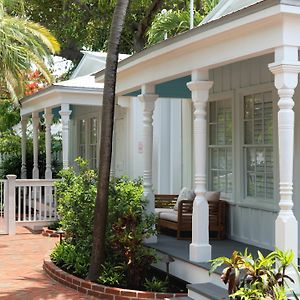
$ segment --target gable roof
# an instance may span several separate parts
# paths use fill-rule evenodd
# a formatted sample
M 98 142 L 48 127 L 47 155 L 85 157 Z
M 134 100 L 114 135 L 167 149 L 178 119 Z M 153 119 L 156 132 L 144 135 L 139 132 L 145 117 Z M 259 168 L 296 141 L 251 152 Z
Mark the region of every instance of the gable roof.
M 215 20 L 243 9 L 247 7 L 251 6 L 259 2 L 265 1 L 263 0 L 221 0 L 217 6 L 204 18 L 200 25 L 202 25 Z

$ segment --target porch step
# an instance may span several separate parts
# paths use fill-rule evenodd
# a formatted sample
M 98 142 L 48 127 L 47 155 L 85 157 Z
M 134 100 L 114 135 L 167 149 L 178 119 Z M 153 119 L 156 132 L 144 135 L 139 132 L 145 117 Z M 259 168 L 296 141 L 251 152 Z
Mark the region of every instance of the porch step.
M 180 297 L 170 298 L 166 298 L 164 299 L 173 300 L 193 300 L 193 299 L 187 296 L 185 297 Z
M 200 283 L 198 284 L 189 284 L 187 285 L 188 291 L 188 296 L 194 300 L 229 300 L 228 294 L 227 290 L 216 285 L 211 283 Z

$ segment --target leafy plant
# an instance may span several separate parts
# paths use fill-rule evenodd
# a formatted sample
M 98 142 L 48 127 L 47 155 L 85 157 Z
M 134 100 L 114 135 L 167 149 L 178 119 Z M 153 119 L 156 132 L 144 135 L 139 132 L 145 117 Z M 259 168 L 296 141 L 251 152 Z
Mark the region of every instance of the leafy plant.
M 287 299 L 286 293 L 289 291 L 287 287 L 287 280 L 294 283 L 293 279 L 286 275 L 286 269 L 292 265 L 293 258 L 294 256 L 292 251 L 283 252 L 278 249 L 265 256 L 258 250 L 258 257 L 254 259 L 251 254 L 250 255 L 246 249 L 243 254 L 236 251 L 233 252 L 231 258 L 221 257 L 212 260 L 211 273 L 217 268 L 222 265 L 226 266 L 223 271 L 221 278 L 224 283 L 228 285 L 228 292 L 231 298 L 240 300 L 261 299 L 275 300 L 282 299 L 282 300 Z
M 160 292 L 167 292 L 167 287 L 168 283 L 166 280 L 162 280 L 155 278 L 157 277 L 152 277 L 152 279 L 145 279 L 144 287 L 145 287 L 147 291 Z
M 121 265 L 120 266 L 116 266 L 111 264 L 107 262 L 103 265 L 102 265 L 100 278 L 99 276 L 98 281 L 98 282 L 105 285 L 113 286 L 117 286 L 124 285 L 125 275 L 125 267 Z
M 145 247 L 144 240 L 155 234 L 155 216 L 151 214 L 146 214 L 145 209 L 147 202 L 143 195 L 143 188 L 141 180 L 130 180 L 126 178 L 116 178 L 110 181 L 108 208 L 108 221 L 105 246 L 106 258 L 106 264 L 102 266 L 101 274 L 97 281 L 104 284 L 122 286 L 130 288 L 138 288 L 142 287 L 146 274 L 152 263 L 156 261 L 155 250 Z M 66 238 L 62 246 L 56 247 L 52 259 L 60 266 L 84 277 L 88 269 L 89 257 L 91 253 L 93 218 L 93 211 L 95 203 L 97 176 L 95 171 L 88 169 L 86 160 L 77 159 L 78 168 L 70 168 L 60 172 L 61 180 L 56 183 L 58 204 L 57 208 L 60 219 L 60 224 L 66 232 Z M 72 255 L 83 256 L 78 260 Z M 60 251 L 65 252 L 62 256 Z

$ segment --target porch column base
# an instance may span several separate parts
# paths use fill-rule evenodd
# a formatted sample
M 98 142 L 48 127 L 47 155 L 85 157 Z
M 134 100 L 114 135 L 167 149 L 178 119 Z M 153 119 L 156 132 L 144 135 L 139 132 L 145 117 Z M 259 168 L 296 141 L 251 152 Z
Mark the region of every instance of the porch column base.
M 208 262 L 211 258 L 211 245 L 207 244 L 197 244 L 194 243 L 190 244 L 190 251 L 189 253 L 190 255 L 189 260 L 195 262 Z

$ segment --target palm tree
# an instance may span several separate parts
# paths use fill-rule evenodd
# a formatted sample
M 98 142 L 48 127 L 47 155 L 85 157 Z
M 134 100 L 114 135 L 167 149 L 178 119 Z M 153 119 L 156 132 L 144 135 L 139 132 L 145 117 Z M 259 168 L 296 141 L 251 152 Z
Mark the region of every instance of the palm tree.
M 147 32 L 148 41 L 148 45 L 152 45 L 157 43 L 163 40 L 166 36 L 171 37 L 190 29 L 190 14 L 186 7 L 179 10 L 172 10 L 162 11 L 161 13 L 157 14 L 151 26 Z M 196 5 L 200 10 L 194 12 L 194 25 L 198 26 L 205 16 L 217 5 L 220 0 L 203 0 L 197 1 Z
M 112 21 L 108 43 L 108 50 L 106 63 L 105 78 L 103 96 L 103 100 L 100 149 L 99 176 L 98 181 L 96 201 L 94 214 L 92 251 L 89 270 L 87 278 L 92 281 L 98 280 L 101 264 L 104 264 L 104 256 L 105 236 L 107 219 L 108 203 L 108 195 L 110 171 L 112 147 L 112 141 L 114 118 L 115 97 L 116 75 L 118 62 L 119 46 L 129 0 L 117 0 Z
M 27 19 L 24 14 L 24 4 L 22 0 L 0 0 L 0 89 L 3 94 L 10 94 L 11 99 L 16 100 L 24 95 L 24 81 L 26 73 L 33 68 L 38 69 L 43 75 L 49 83 L 52 82 L 52 77 L 45 62 L 51 62 L 51 55 L 59 52 L 60 48 L 59 44 L 52 34 L 44 27 Z

